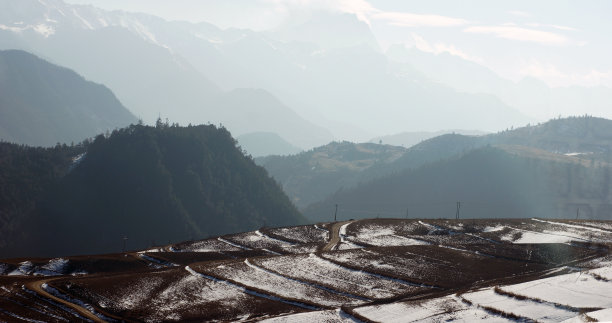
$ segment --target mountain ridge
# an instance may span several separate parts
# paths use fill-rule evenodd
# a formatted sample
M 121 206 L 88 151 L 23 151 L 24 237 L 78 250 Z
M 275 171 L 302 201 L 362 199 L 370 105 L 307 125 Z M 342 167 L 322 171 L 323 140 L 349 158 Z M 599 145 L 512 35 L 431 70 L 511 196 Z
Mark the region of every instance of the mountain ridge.
M 128 111 L 107 87 L 88 81 L 73 71 L 47 62 L 27 52 L 18 50 L 0 51 L 0 109 L 0 139 L 8 141 L 37 146 L 50 146 L 59 143 L 79 142 L 86 138 L 136 122 L 136 117 Z

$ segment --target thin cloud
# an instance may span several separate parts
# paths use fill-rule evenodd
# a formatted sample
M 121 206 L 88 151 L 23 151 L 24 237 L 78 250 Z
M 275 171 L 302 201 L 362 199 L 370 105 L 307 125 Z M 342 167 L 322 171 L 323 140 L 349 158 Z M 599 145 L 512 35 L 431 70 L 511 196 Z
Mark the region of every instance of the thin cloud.
M 552 24 L 548 24 L 532 23 L 528 23 L 525 25 L 532 27 L 539 28 L 543 27 L 552 28 L 560 30 L 569 31 L 577 31 L 577 29 L 572 27 L 565 26 Z
M 449 27 L 466 25 L 470 22 L 464 19 L 450 17 L 446 16 L 426 14 L 416 14 L 404 12 L 379 12 L 371 16 L 374 19 L 387 21 L 391 25 L 403 27 Z
M 470 22 L 464 19 L 432 14 L 418 14 L 406 12 L 384 11 L 373 6 L 366 0 L 259 0 L 265 3 L 270 4 L 282 11 L 290 12 L 291 9 L 308 10 L 328 10 L 334 12 L 350 13 L 356 15 L 359 19 L 368 23 L 372 20 L 379 20 L 395 26 L 406 27 L 447 27 L 467 25 Z
M 421 36 L 415 33 L 411 33 L 416 48 L 422 51 L 437 54 L 443 53 L 445 52 L 458 57 L 481 64 L 485 61 L 482 58 L 470 55 L 451 44 L 437 43 L 431 43 L 426 40 Z
M 523 65 L 519 69 L 519 75 L 524 76 L 531 76 L 542 80 L 554 87 L 559 87 L 577 85 L 589 87 L 598 86 L 612 86 L 612 70 L 606 71 L 595 70 L 595 69 L 578 72 L 572 72 L 564 71 L 557 66 L 547 62 L 543 62 L 533 59 L 523 63 Z
M 464 29 L 463 32 L 473 33 L 493 35 L 498 38 L 520 41 L 538 43 L 552 45 L 567 45 L 571 43 L 569 39 L 563 35 L 551 32 L 525 28 L 514 26 L 472 26 Z

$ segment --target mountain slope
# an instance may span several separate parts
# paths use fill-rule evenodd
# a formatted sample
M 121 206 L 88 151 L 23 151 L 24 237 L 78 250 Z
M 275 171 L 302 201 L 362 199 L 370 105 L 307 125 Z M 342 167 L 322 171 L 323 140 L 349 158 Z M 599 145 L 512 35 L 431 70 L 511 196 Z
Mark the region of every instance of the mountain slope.
M 18 2 L 1 0 L 0 8 L 5 14 L 0 17 L 0 48 L 15 48 L 26 49 L 60 65 L 71 68 L 87 78 L 107 85 L 129 109 L 146 123 L 153 123 L 159 116 L 184 125 L 206 123 L 223 124 L 235 134 L 273 130 L 295 145 L 302 146 L 305 141 L 308 147 L 324 144 L 333 139 L 329 131 L 315 125 L 301 117 L 264 90 L 258 90 L 267 95 L 260 95 L 248 90 L 223 91 L 208 78 L 208 67 L 215 64 L 222 66 L 227 73 L 237 69 L 236 65 L 221 64 L 217 61 L 206 62 L 204 67 L 198 62 L 193 63 L 167 44 L 166 40 L 178 44 L 189 43 L 200 44 L 204 40 L 188 38 L 179 23 L 170 23 L 153 16 L 115 11 L 109 12 L 89 6 L 70 5 L 58 0 L 41 2 L 28 0 Z M 242 114 L 251 109 L 262 109 L 271 108 L 255 123 L 249 123 L 243 129 Z M 208 60 L 203 48 L 193 55 L 203 60 Z M 315 129 L 319 137 L 302 136 Z M 281 111 L 286 120 L 282 120 L 271 113 Z M 199 24 L 197 28 L 206 29 L 206 24 Z M 217 57 L 226 57 L 225 53 L 218 53 Z M 293 142 L 291 138 L 298 138 L 302 141 Z M 290 121 L 292 128 L 284 127 Z
M 274 226 L 300 223 L 304 220 L 273 180 L 269 178 L 265 170 L 257 166 L 236 148 L 234 140 L 225 129 L 212 126 L 195 126 L 185 128 L 165 125 L 160 122 L 157 127 L 134 126 L 114 131 L 110 137 L 98 136 L 87 148 L 85 156 L 70 172 L 55 179 L 41 197 L 36 209 L 21 228 L 28 239 L 22 244 L 17 240 L 6 251 L 43 255 L 71 254 L 115 251 L 123 236 L 128 236 L 130 248 L 145 248 L 156 242 L 177 241 L 209 235 L 251 230 L 267 225 Z M 24 175 L 20 180 L 22 185 L 32 178 Z
M 78 142 L 88 137 L 136 122 L 136 118 L 121 104 L 109 89 L 101 85 L 89 82 L 72 71 L 49 63 L 22 50 L 0 51 L 0 139 L 29 145 L 48 146 L 60 143 Z
M 255 133 L 244 134 L 236 138 L 242 149 L 252 156 L 255 157 L 260 157 L 272 155 L 288 155 L 298 153 L 302 151 L 302 149 L 291 144 L 275 133 L 267 132 L 253 132 Z
M 3 26 L 0 38 L 18 38 L 14 46 L 25 46 L 110 87 L 127 106 L 146 122 L 152 122 L 159 114 L 182 124 L 207 122 L 229 124 L 234 120 L 208 119 L 219 110 L 231 110 L 220 101 L 208 100 L 216 92 L 210 83 L 220 84 L 220 89 L 253 88 L 265 89 L 305 119 L 316 124 L 343 124 L 347 126 L 329 128 L 337 139 L 369 139 L 379 133 L 400 132 L 410 128 L 419 131 L 462 128 L 481 129 L 489 131 L 525 124 L 532 121 L 492 95 L 461 93 L 423 77 L 422 73 L 401 69 L 378 50 L 368 25 L 353 15 L 332 15 L 315 12 L 311 22 L 272 32 L 257 32 L 233 29 L 222 30 L 208 24 L 193 24 L 182 22 L 169 22 L 147 15 L 105 11 L 91 7 L 69 5 L 57 0 L 42 3 L 31 0 L 23 0 L 23 5 L 5 5 L 0 8 L 16 14 L 0 21 Z M 331 141 L 332 135 L 325 130 L 326 140 L 312 141 L 307 145 L 291 140 L 289 135 L 298 136 L 302 129 L 296 129 L 289 133 L 276 132 L 293 144 L 307 149 Z M 267 129 L 248 130 L 228 127 L 235 134 L 271 130 Z M 321 34 L 328 36 L 320 44 L 305 36 Z M 272 115 L 266 115 L 269 127 L 282 123 Z M 337 29 L 333 32 L 322 30 L 320 21 Z M 267 103 L 252 101 L 253 107 Z M 109 58 L 104 57 L 105 51 L 110 51 Z M 76 53 L 67 49 L 75 47 Z M 171 108 L 168 102 L 177 104 Z
M 284 189 L 300 208 L 306 207 L 308 203 L 320 201 L 326 196 L 341 189 L 349 189 L 357 184 L 399 173 L 441 160 L 446 160 L 488 145 L 500 145 L 516 154 L 531 158 L 553 160 L 563 159 L 566 154 L 574 157 L 573 162 L 585 165 L 610 163 L 612 148 L 612 121 L 600 118 L 586 117 L 574 117 L 562 119 L 555 119 L 543 124 L 525 127 L 482 136 L 470 136 L 455 134 L 445 134 L 424 141 L 407 149 L 370 143 L 373 153 L 369 158 L 385 160 L 384 147 L 391 147 L 399 152 L 393 159 L 384 162 L 364 164 L 366 167 L 356 168 L 349 172 L 343 169 L 313 168 L 322 156 L 328 159 L 325 164 L 358 163 L 359 158 L 351 159 L 353 155 L 319 155 L 310 153 L 304 153 L 293 156 L 279 156 L 257 159 L 257 162 L 266 168 L 272 176 L 282 184 Z M 319 150 L 325 151 L 327 146 L 313 149 L 313 153 Z M 304 198 L 305 192 L 312 192 L 307 199 Z M 356 147 L 362 144 L 344 143 Z M 325 179 L 320 182 L 317 178 Z
M 448 53 L 433 54 L 424 52 L 414 48 L 409 49 L 401 45 L 392 45 L 385 54 L 392 60 L 403 64 L 404 69 L 409 66 L 431 79 L 447 85 L 462 92 L 471 93 L 485 93 L 494 95 L 500 99 L 506 104 L 517 109 L 526 115 L 543 120 L 555 117 L 559 115 L 566 116 L 588 114 L 608 118 L 612 117 L 610 110 L 612 98 L 612 89 L 604 86 L 584 87 L 580 86 L 562 87 L 549 87 L 546 83 L 531 77 L 527 77 L 517 82 L 502 78 L 491 70 L 479 64 Z
M 351 187 L 362 181 L 369 180 L 366 170 L 377 165 L 388 165 L 404 154 L 405 148 L 367 143 L 356 144 L 348 142 L 331 142 L 333 143 L 291 156 L 269 156 L 256 159 L 256 162 L 266 168 L 271 175 L 282 185 L 284 190 L 298 207 L 303 208 L 312 203 L 323 199 L 343 187 Z
M 426 218 L 450 218 L 456 214 L 456 201 L 461 202 L 461 213 L 464 218 L 506 218 L 544 216 L 555 218 L 574 217 L 578 207 L 587 218 L 611 218 L 610 169 L 608 165 L 590 167 L 579 164 L 575 158 L 568 157 L 558 160 L 550 160 L 510 153 L 499 148 L 483 147 L 466 153 L 459 157 L 440 161 L 369 182 L 351 189 L 340 191 L 322 202 L 311 205 L 303 213 L 313 221 L 327 219 L 335 204 L 340 206 L 341 219 L 379 216 L 388 217 L 403 217 L 408 212 L 411 217 Z

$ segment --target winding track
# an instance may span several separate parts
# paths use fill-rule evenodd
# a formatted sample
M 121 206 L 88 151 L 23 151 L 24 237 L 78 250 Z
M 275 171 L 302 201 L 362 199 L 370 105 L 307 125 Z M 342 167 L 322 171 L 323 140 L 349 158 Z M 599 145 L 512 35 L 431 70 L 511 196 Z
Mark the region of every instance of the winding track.
M 355 221 L 344 221 L 342 222 L 337 222 L 333 224 L 330 230 L 330 239 L 328 243 L 320 250 L 323 251 L 329 251 L 333 249 L 340 241 L 340 238 L 339 231 L 342 225 L 353 222 Z
M 26 283 L 25 287 L 35 292 L 43 297 L 50 299 L 56 302 L 66 306 L 78 312 L 82 316 L 94 322 L 106 322 L 95 315 L 88 310 L 78 305 L 57 297 L 49 293 L 42 288 L 42 285 L 51 281 L 55 279 L 44 279 Z

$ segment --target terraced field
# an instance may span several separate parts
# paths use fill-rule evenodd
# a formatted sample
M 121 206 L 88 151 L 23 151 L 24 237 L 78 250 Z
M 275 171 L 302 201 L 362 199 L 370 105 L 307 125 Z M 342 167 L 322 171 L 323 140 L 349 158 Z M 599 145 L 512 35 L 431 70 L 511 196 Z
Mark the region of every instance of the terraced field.
M 485 220 L 425 220 L 370 219 L 366 220 L 283 228 L 264 228 L 254 231 L 118 254 L 41 259 L 0 259 L 0 322 L 144 321 L 148 322 L 181 321 L 360 322 L 508 321 L 573 322 L 612 320 L 612 227 L 611 222 L 537 219 Z

